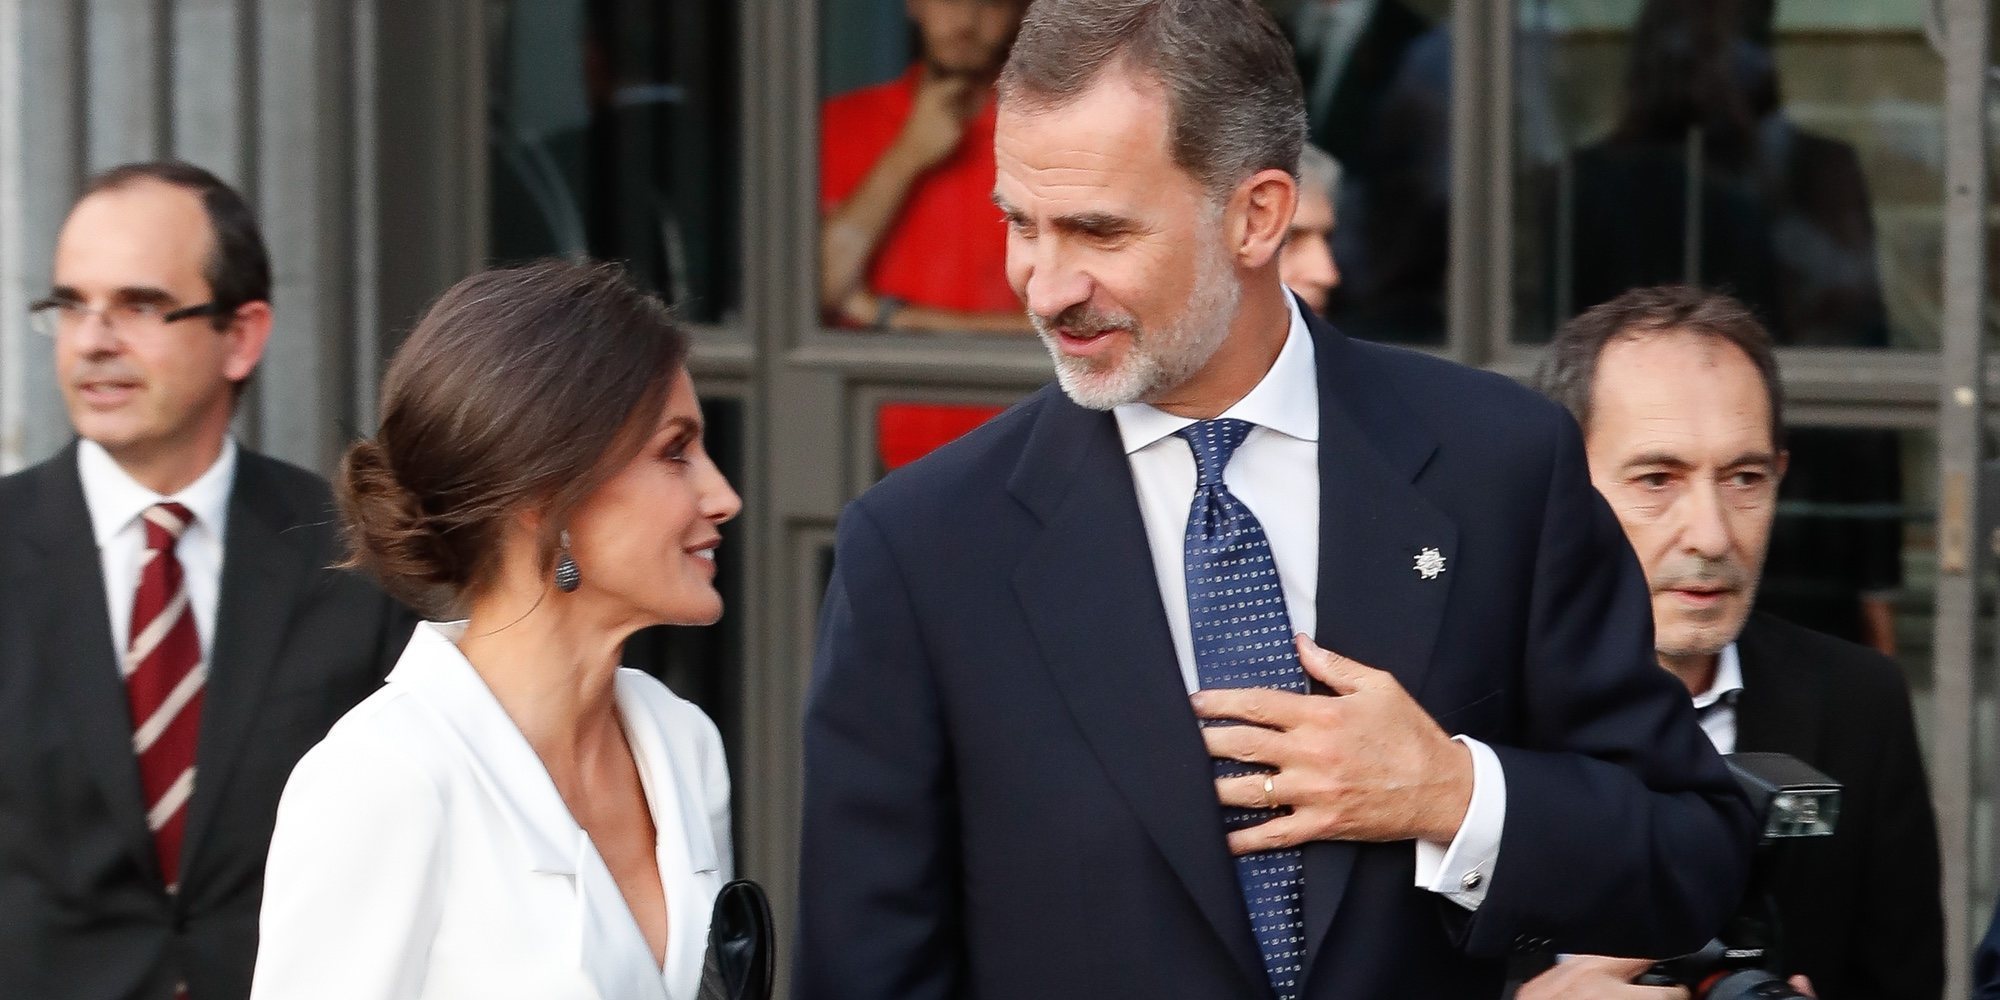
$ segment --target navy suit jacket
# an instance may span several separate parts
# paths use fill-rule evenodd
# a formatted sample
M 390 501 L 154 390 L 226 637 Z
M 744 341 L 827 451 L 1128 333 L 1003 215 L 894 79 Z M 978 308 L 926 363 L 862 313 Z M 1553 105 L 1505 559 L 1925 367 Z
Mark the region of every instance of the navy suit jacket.
M 1209 760 L 1182 685 L 1126 458 L 1112 416 L 1079 408 L 1051 386 L 952 445 L 886 479 L 848 507 L 841 523 L 805 720 L 805 797 L 796 990 L 797 998 L 1082 997 L 1213 998 L 1269 995 L 1223 831 Z M 1558 408 L 1505 379 L 1419 354 L 1346 339 L 1312 319 L 1319 375 L 1321 508 L 1317 642 L 1393 674 L 1445 728 L 1492 745 L 1506 774 L 1507 812 L 1496 873 L 1476 914 L 1413 885 L 1413 845 L 1318 842 L 1305 847 L 1306 998 L 1492 997 L 1515 948 L 1668 955 L 1703 944 L 1737 903 L 1751 837 L 1747 806 L 1695 722 L 1686 694 L 1653 660 L 1647 587 L 1618 525 L 1588 481 L 1576 424 Z M 1445 555 L 1446 572 L 1427 581 L 1413 567 L 1425 547 Z

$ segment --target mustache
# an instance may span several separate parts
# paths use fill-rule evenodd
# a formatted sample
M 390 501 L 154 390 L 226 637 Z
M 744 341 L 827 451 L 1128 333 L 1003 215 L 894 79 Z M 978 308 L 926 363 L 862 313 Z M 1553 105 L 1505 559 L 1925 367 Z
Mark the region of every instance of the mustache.
M 1750 581 L 1750 572 L 1733 559 L 1713 559 L 1687 558 L 1665 565 L 1657 572 L 1653 588 L 1657 591 L 1694 588 L 1744 590 Z
M 1085 304 L 1080 303 L 1067 308 L 1052 318 L 1033 311 L 1029 312 L 1030 321 L 1038 333 L 1044 336 L 1052 336 L 1056 328 L 1068 328 L 1080 335 L 1087 336 L 1113 331 L 1138 332 L 1139 326 L 1137 319 L 1129 315 L 1097 311 L 1090 308 Z
M 143 381 L 138 373 L 132 371 L 121 365 L 88 364 L 75 371 L 70 380 L 73 385 L 81 385 L 93 382 L 109 381 L 118 382 L 138 382 Z

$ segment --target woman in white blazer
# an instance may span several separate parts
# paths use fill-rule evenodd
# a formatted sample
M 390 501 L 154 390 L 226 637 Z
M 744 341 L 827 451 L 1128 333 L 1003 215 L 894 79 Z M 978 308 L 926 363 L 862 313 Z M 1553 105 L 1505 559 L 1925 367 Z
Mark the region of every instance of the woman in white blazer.
M 355 562 L 419 609 L 464 621 L 421 625 L 383 688 L 343 718 L 293 772 L 280 806 L 266 876 L 254 1000 L 433 998 L 567 1000 L 691 1000 L 696 995 L 714 897 L 732 872 L 727 771 L 718 732 L 704 714 L 646 675 L 617 667 L 624 639 L 648 624 L 714 622 L 722 607 L 712 583 L 718 528 L 741 504 L 701 446 L 701 415 L 683 363 L 687 343 L 661 306 L 610 267 L 548 262 L 473 275 L 440 298 L 397 354 L 385 376 L 379 433 L 351 447 L 336 487 Z

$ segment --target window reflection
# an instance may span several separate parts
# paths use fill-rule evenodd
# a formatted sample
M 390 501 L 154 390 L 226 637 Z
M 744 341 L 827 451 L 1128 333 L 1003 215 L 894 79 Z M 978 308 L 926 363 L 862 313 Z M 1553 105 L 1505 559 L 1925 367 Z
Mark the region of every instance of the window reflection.
M 636 278 L 665 294 L 687 318 L 700 322 L 721 322 L 737 308 L 737 147 L 733 5 L 687 0 L 489 0 L 491 228 L 493 257 L 502 261 L 557 255 L 621 259 Z
M 1451 173 L 1451 41 L 1447 19 L 1403 0 L 1269 0 L 1272 9 L 1294 43 L 1307 104 L 1310 140 L 1341 164 L 1331 240 L 1340 283 L 1331 292 L 1325 312 L 1346 333 L 1374 340 L 1434 344 L 1444 343 Z
M 1517 116 L 1518 335 L 1539 342 L 1562 320 L 1632 287 L 1681 281 L 1727 290 L 1757 311 L 1781 347 L 1873 348 L 1935 344 L 1935 234 L 1939 188 L 1908 183 L 1909 175 L 1935 177 L 1939 70 L 1921 35 L 1922 0 L 1885 0 L 1867 9 L 1779 0 L 1648 0 L 1636 5 L 1587 0 L 1521 0 Z
M 1757 607 L 1810 628 L 1896 655 L 1895 606 L 1903 582 L 1904 523 L 1908 514 L 1904 502 L 1901 433 L 1888 429 L 1810 427 L 1791 430 L 1786 440 L 1791 461 L 1783 482 Z
M 830 94 L 820 110 L 820 303 L 828 322 L 852 329 L 1026 333 L 1029 325 L 1005 272 L 1006 233 L 992 201 L 994 84 L 1028 0 L 872 0 L 868 11 L 852 0 L 828 3 L 828 62 L 844 78 L 854 76 L 856 57 L 833 51 L 833 35 L 857 19 L 883 27 L 889 9 L 906 15 L 908 43 L 895 63 L 872 53 L 867 59 L 878 76 Z

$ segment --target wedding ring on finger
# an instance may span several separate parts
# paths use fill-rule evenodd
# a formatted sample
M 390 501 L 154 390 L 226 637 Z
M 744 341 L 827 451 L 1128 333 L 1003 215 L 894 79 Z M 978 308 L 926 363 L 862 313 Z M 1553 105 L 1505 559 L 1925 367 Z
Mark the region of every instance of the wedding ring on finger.
M 1264 775 L 1263 787 L 1264 797 L 1263 806 L 1267 809 L 1276 807 L 1274 784 L 1275 771 Z

